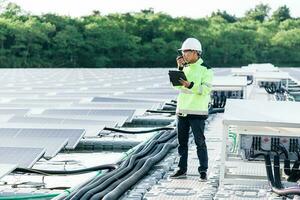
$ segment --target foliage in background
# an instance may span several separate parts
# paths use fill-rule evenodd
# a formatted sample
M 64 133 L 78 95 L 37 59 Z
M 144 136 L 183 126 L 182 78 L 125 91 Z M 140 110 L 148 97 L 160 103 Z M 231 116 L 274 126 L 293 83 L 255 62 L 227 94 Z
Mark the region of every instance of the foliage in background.
M 300 19 L 292 18 L 289 9 L 285 6 L 280 7 L 270 15 L 269 5 L 260 4 L 246 12 L 245 17 L 239 18 L 231 15 L 224 11 L 216 11 L 209 17 L 197 19 L 193 19 L 182 17 L 175 18 L 163 13 L 154 13 L 153 9 L 143 10 L 137 13 L 113 14 L 104 16 L 98 11 L 94 11 L 91 15 L 78 18 L 74 18 L 67 16 L 60 16 L 53 14 L 45 14 L 41 16 L 36 16 L 26 13 L 17 4 L 10 3 L 4 6 L 0 4 L 0 67 L 99 67 L 175 67 L 175 58 L 177 54 L 177 50 L 181 45 L 182 41 L 188 37 L 197 37 L 203 44 L 203 56 L 206 62 L 213 67 L 222 67 L 246 65 L 250 63 L 270 62 L 279 66 L 300 66 Z

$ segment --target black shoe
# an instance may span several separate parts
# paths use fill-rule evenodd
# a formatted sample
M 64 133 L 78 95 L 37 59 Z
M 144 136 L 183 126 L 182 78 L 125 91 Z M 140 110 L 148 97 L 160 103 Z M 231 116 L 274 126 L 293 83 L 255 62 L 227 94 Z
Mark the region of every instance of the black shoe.
M 205 172 L 201 172 L 200 175 L 200 179 L 199 180 L 200 182 L 204 182 L 207 181 L 207 173 Z
M 177 171 L 172 175 L 169 177 L 172 179 L 181 179 L 186 178 L 186 171 L 179 170 Z

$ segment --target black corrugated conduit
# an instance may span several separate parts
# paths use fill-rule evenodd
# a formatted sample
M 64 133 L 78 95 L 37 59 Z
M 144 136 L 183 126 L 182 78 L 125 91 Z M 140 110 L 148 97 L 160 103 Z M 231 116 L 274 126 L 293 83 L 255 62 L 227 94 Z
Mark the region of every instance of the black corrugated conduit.
M 284 93 L 288 94 L 289 92 L 285 87 L 280 84 L 279 83 L 279 87 L 278 85 L 277 87 L 275 83 L 271 83 L 270 85 L 265 85 L 264 87 L 267 93 L 272 94 L 276 94 L 274 93 L 281 94 L 286 94 Z
M 80 187 L 75 187 L 70 194 L 66 195 L 67 194 L 58 195 L 60 196 L 56 198 L 56 200 L 60 200 L 64 199 L 66 200 L 70 199 L 83 188 L 85 188 L 94 183 L 98 181 L 98 179 L 103 178 L 105 178 L 104 179 L 110 176 L 116 172 L 114 171 L 113 171 L 108 175 L 106 174 L 92 178 L 84 183 L 85 184 L 80 185 Z M 134 149 L 133 152 L 131 152 L 132 155 L 137 153 L 141 151 L 145 146 L 149 144 L 150 141 L 158 139 L 161 136 L 162 132 L 157 133 L 159 134 L 153 135 L 155 136 L 151 138 L 148 143 L 141 143 L 143 144 L 136 146 L 138 147 Z M 117 163 L 116 164 L 120 165 L 119 169 L 120 169 L 125 166 L 126 168 L 126 162 L 129 162 L 129 159 L 125 160 L 126 161 L 121 160 Z
M 268 182 L 271 187 L 275 186 L 274 178 L 273 174 L 271 161 L 269 152 L 268 154 L 258 153 L 260 154 L 255 154 L 250 157 L 255 158 L 256 158 L 260 156 L 263 156 L 265 161 L 265 165 L 266 171 Z
M 174 112 L 176 111 L 168 110 L 146 110 L 146 112 L 153 113 L 170 114 L 173 115 L 177 114 Z
M 103 200 L 117 199 L 119 197 L 129 189 L 130 189 L 130 187 L 138 182 L 141 178 L 145 176 L 152 167 L 157 163 L 162 160 L 169 151 L 177 146 L 177 143 L 173 141 L 172 143 L 168 143 L 164 144 L 162 149 L 159 153 L 152 157 L 148 159 L 147 160 L 141 168 L 133 175 L 124 181 L 120 184 L 113 190 L 103 197 Z
M 220 94 L 216 91 L 215 91 L 212 96 L 213 100 L 212 101 L 212 108 L 224 108 L 226 104 L 227 98 L 225 94 L 225 92 L 221 92 Z
M 177 104 L 175 103 L 165 103 L 166 106 L 169 106 L 176 107 Z
M 175 106 L 167 106 L 166 104 L 163 108 L 163 109 L 160 110 L 167 111 L 174 111 L 176 108 L 176 104 L 173 105 Z
M 274 163 L 273 167 L 274 175 L 274 183 L 276 188 L 281 189 L 283 188 L 283 186 L 281 182 L 280 167 L 280 159 L 279 155 L 274 155 L 273 161 Z
M 285 154 L 285 148 L 283 147 L 279 144 L 278 145 L 274 145 L 273 152 L 277 153 L 273 156 L 273 164 L 274 180 L 274 185 L 275 187 L 280 189 L 283 188 L 281 181 L 280 168 L 280 157 L 281 153 L 279 152 L 281 149 L 282 154 L 283 153 L 287 156 L 289 156 Z
M 78 199 L 103 198 L 115 199 L 113 198 L 106 197 L 106 195 L 119 196 L 121 195 L 128 189 L 144 176 L 153 165 L 164 157 L 172 147 L 173 149 L 178 144 L 174 143 L 176 134 L 175 130 L 170 131 L 163 131 L 147 143 L 143 145 L 136 149 L 132 155 L 126 160 L 121 163 L 119 168 L 109 173 L 104 174 L 106 175 L 96 177 L 85 186 L 77 190 L 72 192 L 66 199 L 71 199 L 73 200 Z M 123 184 L 124 180 L 126 183 Z M 116 191 L 112 193 L 111 191 Z
M 266 154 L 260 153 L 261 154 L 257 154 L 250 156 L 253 158 L 261 156 L 263 156 L 265 160 L 265 164 L 267 176 L 268 181 L 271 188 L 273 192 L 277 194 L 282 196 L 299 195 L 300 193 L 300 186 L 296 186 L 292 187 L 284 188 L 282 185 L 280 177 L 280 170 L 279 155 L 275 155 L 274 158 L 274 176 L 273 176 L 271 160 L 270 155 L 270 153 Z M 275 175 L 275 179 L 274 181 L 274 177 Z M 278 169 L 277 166 L 278 166 L 279 166 Z
M 300 178 L 300 172 L 299 168 L 300 164 L 300 160 L 297 160 L 295 161 L 290 174 L 288 177 L 287 181 L 292 182 L 297 182 Z
M 273 83 L 269 84 L 271 85 L 266 85 L 264 86 L 265 90 L 268 94 L 274 94 L 275 93 L 277 89 L 275 84 Z
M 84 187 L 74 192 L 66 199 L 81 199 L 84 195 L 88 196 L 92 196 L 93 194 L 92 192 L 104 189 L 117 180 L 123 175 L 130 170 L 130 162 L 134 163 L 135 159 L 139 158 L 137 157 L 139 156 L 143 156 L 145 152 L 144 150 L 141 154 L 132 154 L 134 155 L 130 157 L 130 159 L 125 160 L 118 169 L 112 172 L 96 178 Z M 137 150 L 142 150 L 142 148 L 138 148 Z
M 291 171 L 290 166 L 290 162 L 287 149 L 281 144 L 278 145 L 279 149 L 283 152 L 285 157 L 284 162 L 284 172 L 288 177 L 287 181 L 292 182 L 297 182 L 300 178 L 300 173 L 298 167 L 299 169 L 300 160 L 300 156 L 298 150 L 296 150 L 296 152 L 298 160 L 295 161 Z
M 220 101 L 221 105 L 220 104 L 221 107 L 219 108 L 224 108 L 226 104 L 227 97 L 224 95 L 222 95 L 221 98 L 221 103 Z
M 213 94 L 213 98 L 212 96 L 213 100 L 212 107 L 215 108 L 217 108 L 218 107 L 219 97 L 217 93 L 218 92 L 214 92 Z
M 287 180 L 290 182 L 297 182 L 300 178 L 300 172 L 299 168 L 300 164 L 300 155 L 298 150 L 296 148 L 296 152 L 295 152 L 297 156 L 298 160 L 295 160 L 294 164 L 290 172 L 290 175 L 289 175 Z
M 214 108 L 209 110 L 209 114 L 222 113 L 224 113 L 225 109 L 226 108 Z
M 97 181 L 95 182 L 87 188 L 85 188 L 80 191 L 72 198 L 70 199 L 78 199 L 82 198 L 83 199 L 87 199 L 91 198 L 91 196 L 104 190 L 108 187 L 109 187 L 115 182 L 122 179 L 123 176 L 126 176 L 126 174 L 133 170 L 136 160 L 137 160 L 146 156 L 149 151 L 151 151 L 156 144 L 156 142 L 154 142 L 143 151 L 139 153 L 133 155 L 130 159 L 126 160 L 124 165 L 123 165 L 117 170 L 112 173 L 107 174 L 106 176 L 101 178 Z
M 214 107 L 210 109 L 209 110 L 209 114 L 220 113 L 224 113 L 224 109 L 226 102 L 226 98 L 222 99 L 225 101 L 220 101 L 218 105 L 220 106 L 218 107 Z M 173 115 L 177 114 L 176 113 L 175 111 L 171 111 L 155 110 L 147 110 L 147 112 L 154 113 L 167 113 Z
M 45 170 L 39 169 L 21 168 L 19 167 L 14 170 L 14 172 L 31 173 L 43 175 L 47 176 L 56 175 L 67 175 L 80 174 L 87 173 L 95 171 L 103 170 L 107 170 L 111 171 L 117 169 L 118 165 L 114 164 L 109 164 L 105 165 L 101 165 L 87 168 L 81 169 L 64 171 L 54 170 Z
M 119 129 L 107 127 L 106 127 L 102 130 L 106 130 L 110 131 L 123 133 L 130 134 L 141 134 L 153 132 L 165 130 L 174 130 L 175 127 L 163 127 L 146 130 L 134 131 L 132 131 Z
M 289 176 L 291 172 L 290 167 L 290 163 L 289 156 L 288 152 L 284 146 L 280 144 L 279 147 L 279 149 L 283 152 L 285 157 L 284 160 L 284 173 Z
M 252 84 L 253 82 L 253 77 L 251 80 L 247 80 L 247 84 L 248 86 Z
M 75 196 L 72 198 L 70 199 L 89 199 L 89 196 L 96 191 L 100 192 L 109 186 L 115 181 L 121 178 L 126 172 L 130 172 L 132 171 L 132 167 L 135 166 L 135 165 L 137 158 L 144 158 L 147 152 L 144 151 L 149 151 L 155 147 L 157 146 L 157 140 L 152 141 L 152 142 L 145 145 L 146 149 L 147 150 L 141 151 L 137 154 L 139 155 L 134 154 L 130 159 L 129 162 L 126 162 L 122 170 L 121 171 L 121 166 L 114 174 L 114 176 L 111 176 L 111 173 L 107 173 L 109 174 L 105 175 L 109 177 L 104 177 L 102 178 L 103 180 L 100 180 L 100 184 L 101 183 L 105 180 L 103 184 L 101 186 L 101 184 L 96 188 L 97 189 L 93 188 L 93 191 L 88 192 L 88 195 L 83 198 L 79 198 Z M 159 137 L 160 140 L 165 138 L 168 139 L 168 137 Z
M 93 199 L 101 199 L 106 195 L 113 190 L 114 190 L 121 184 L 132 177 L 132 176 L 136 176 L 137 171 L 141 169 L 144 165 L 146 161 L 147 160 L 156 155 L 160 152 L 164 144 L 159 144 L 155 150 L 150 152 L 152 153 L 142 158 L 134 163 L 132 170 L 128 171 L 130 172 L 120 179 L 114 182 L 106 188 L 103 190 L 97 193 L 93 194 L 94 195 L 90 198 Z M 130 187 L 135 183 L 130 183 L 130 184 L 129 188 Z M 83 199 L 85 199 L 84 197 Z

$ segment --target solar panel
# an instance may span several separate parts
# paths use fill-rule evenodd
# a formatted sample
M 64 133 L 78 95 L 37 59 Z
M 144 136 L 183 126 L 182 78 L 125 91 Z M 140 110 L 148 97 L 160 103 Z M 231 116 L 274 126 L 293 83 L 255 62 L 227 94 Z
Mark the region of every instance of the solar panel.
M 88 93 L 78 92 L 79 91 L 75 92 L 71 93 L 73 92 L 66 93 L 68 92 L 60 92 L 56 94 L 56 96 L 61 97 L 93 97 L 98 95 L 101 94 L 103 95 L 112 94 L 115 92 L 113 91 L 109 92 L 107 91 L 97 92 L 92 92 Z
M 158 109 L 162 107 L 162 103 L 153 103 L 155 102 L 149 103 L 133 102 L 127 103 L 129 102 L 115 103 L 98 102 L 96 103 L 75 103 L 71 105 L 74 107 L 78 107 L 87 108 L 85 107 L 92 108 L 102 108 L 109 109 L 107 108 L 122 109 Z
M 131 122 L 132 119 L 134 115 L 135 111 L 136 110 L 122 109 L 123 110 L 119 109 L 105 109 L 101 110 L 89 110 L 91 111 L 87 114 L 90 116 L 90 115 L 94 115 L 99 116 L 97 115 L 112 116 L 127 116 L 126 122 Z
M 27 113 L 30 109 L 12 109 L 14 108 L 10 109 L 0 108 L 0 115 L 6 114 L 4 115 L 10 114 L 14 114 L 23 115 Z
M 53 157 L 63 148 L 67 145 L 68 141 L 68 139 L 64 138 L 48 138 L 45 140 L 40 139 L 42 138 L 36 137 L 25 138 L 23 137 L 13 137 L 15 138 L 9 137 L 1 137 L 0 135 L 0 147 L 26 147 L 41 148 L 45 148 L 45 152 L 44 156 L 47 160 Z
M 89 111 L 85 109 L 77 109 L 79 110 L 71 109 L 48 109 L 44 111 L 43 110 L 42 114 L 49 114 L 53 115 L 53 114 L 57 115 L 61 114 L 66 115 L 87 115 Z
M 97 109 L 93 110 L 91 109 L 90 111 L 89 109 L 88 115 L 109 115 L 126 116 L 130 117 L 134 114 L 135 110 L 123 109 L 111 109 L 95 110 Z
M 13 128 L 0 128 L 0 137 L 12 137 L 16 135 L 20 130 L 21 129 Z
M 166 94 L 168 95 L 160 94 L 138 94 L 140 93 L 133 94 L 129 94 L 126 93 L 118 95 L 123 98 L 142 98 L 151 100 L 160 99 L 160 100 L 165 101 L 175 99 L 177 95 L 170 95 Z
M 68 143 L 66 147 L 66 148 L 71 149 L 75 149 L 75 148 L 80 140 L 84 135 L 85 131 L 84 129 L 33 129 L 28 128 L 24 129 L 20 129 L 22 130 L 18 133 L 17 137 L 32 137 L 51 138 L 61 138 L 68 139 Z
M 17 168 L 17 165 L 13 164 L 0 164 L 0 179 L 11 172 Z
M 164 102 L 162 101 L 150 100 L 140 99 L 136 99 L 122 98 L 106 97 L 94 97 L 92 100 L 92 102 L 105 102 L 110 103 L 119 102 L 117 103 L 126 102 L 134 103 L 145 102 L 153 103 L 156 102 Z
M 161 91 L 157 89 L 155 91 L 151 90 L 153 91 L 146 89 L 144 90 L 135 91 L 125 92 L 127 94 L 131 94 L 146 95 L 151 95 L 149 96 L 154 95 L 177 95 L 179 92 L 176 90 L 164 91 L 166 90 Z
M 110 127 L 115 127 L 117 124 L 117 122 L 112 121 L 108 121 L 92 120 L 88 120 L 72 119 L 64 119 L 63 122 L 63 124 L 76 124 L 93 125 L 104 125 Z
M 68 115 L 66 114 L 73 115 L 110 115 L 125 116 L 132 115 L 135 111 L 136 110 L 122 109 L 47 109 L 41 114 L 63 114 Z
M 8 123 L 28 123 L 32 124 L 36 123 L 41 124 L 68 124 L 75 125 L 73 124 L 80 125 L 94 125 L 92 126 L 99 125 L 105 125 L 111 127 L 115 127 L 117 123 L 115 122 L 109 121 L 91 120 L 79 119 L 75 119 L 57 118 L 60 116 L 56 117 L 45 117 L 39 116 L 41 117 L 25 116 L 27 117 L 19 116 L 12 116 L 8 121 Z
M 129 122 L 133 116 L 133 115 L 135 112 L 135 110 L 125 109 L 46 109 L 46 110 L 42 112 L 42 114 L 53 115 L 77 115 L 96 116 L 103 116 L 107 117 L 112 116 L 124 116 L 128 117 L 125 119 Z
M 31 103 L 29 104 L 37 103 L 41 104 L 42 103 L 56 103 L 60 104 L 63 103 L 69 103 L 71 102 L 76 103 L 74 102 L 79 102 L 79 100 L 77 99 L 53 99 L 49 98 L 45 99 L 39 98 L 34 99 L 32 98 L 25 99 L 23 98 L 21 99 L 17 98 L 19 99 L 14 99 L 9 102 L 16 103 Z
M 59 138 L 68 139 L 68 143 L 66 147 L 68 149 L 74 149 L 80 140 L 83 136 L 86 130 L 82 129 L 57 129 L 29 128 L 0 128 L 0 136 L 3 137 L 27 138 L 34 138 L 38 137 L 42 140 L 46 140 L 48 138 Z
M 27 117 L 19 116 L 15 116 L 11 118 L 6 122 L 11 123 L 35 123 L 52 124 L 60 124 L 62 120 L 61 119 L 49 118 L 41 118 Z
M 40 103 L 41 104 L 35 103 L 30 104 L 32 103 L 0 103 L 0 108 L 4 107 L 7 108 L 37 108 L 35 107 L 40 108 L 40 107 L 43 108 L 48 108 L 57 107 L 57 104 L 53 104 L 52 102 L 52 104 Z M 60 106 L 67 106 L 71 105 L 71 103 L 61 103 Z
M 3 128 L 7 128 L 32 129 L 64 129 L 62 130 L 71 129 L 84 129 L 85 131 L 84 135 L 85 137 L 87 136 L 91 137 L 92 136 L 96 137 L 98 134 L 98 132 L 103 130 L 105 126 L 106 125 L 101 125 L 97 124 L 93 125 L 71 124 L 52 124 L 34 123 L 2 123 L 1 126 Z
M 15 164 L 19 167 L 27 168 L 31 168 L 43 155 L 45 151 L 45 149 L 41 148 L 32 148 L 12 147 L 0 147 L 0 164 Z
M 111 124 L 112 121 L 114 125 L 116 122 L 118 126 L 123 126 L 123 125 L 126 121 L 128 117 L 126 116 L 105 116 L 101 115 L 97 116 L 77 115 L 73 115 L 55 114 L 46 114 L 42 113 L 42 114 L 33 115 L 36 116 L 49 117 L 54 118 L 58 118 L 74 120 L 86 120 L 97 121 L 110 122 L 108 123 L 103 123 L 104 125 L 109 126 L 111 126 L 106 124 Z

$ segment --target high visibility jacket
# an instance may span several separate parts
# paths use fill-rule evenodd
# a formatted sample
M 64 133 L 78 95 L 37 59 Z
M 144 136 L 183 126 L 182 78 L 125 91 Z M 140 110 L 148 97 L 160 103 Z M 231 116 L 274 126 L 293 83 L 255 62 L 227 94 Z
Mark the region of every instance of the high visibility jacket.
M 183 70 L 188 81 L 193 84 L 188 88 L 181 86 L 176 86 L 175 88 L 181 90 L 177 98 L 177 107 L 176 112 L 177 114 L 186 115 L 190 114 L 195 115 L 208 115 L 208 105 L 210 101 L 210 95 L 212 87 L 213 70 L 203 64 L 203 60 L 200 58 L 196 62 L 192 64 L 188 64 Z

